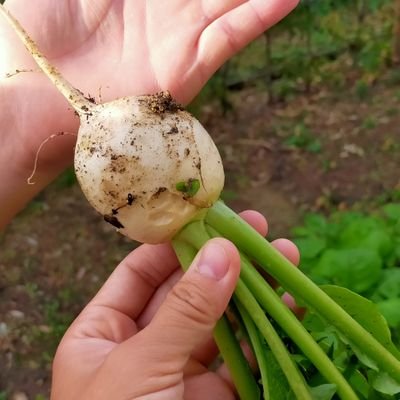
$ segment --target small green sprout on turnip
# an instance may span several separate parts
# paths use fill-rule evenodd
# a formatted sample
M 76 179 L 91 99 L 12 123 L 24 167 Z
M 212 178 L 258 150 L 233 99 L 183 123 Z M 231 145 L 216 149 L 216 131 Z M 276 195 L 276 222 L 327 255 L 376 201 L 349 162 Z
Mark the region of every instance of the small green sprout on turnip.
M 176 185 L 176 189 L 180 192 L 184 193 L 184 194 L 186 198 L 190 198 L 196 195 L 200 188 L 200 181 L 197 179 L 190 179 L 186 182 L 178 182 Z
M 83 192 L 94 208 L 123 234 L 136 241 L 147 243 L 159 243 L 171 240 L 183 268 L 187 268 L 206 241 L 213 237 L 222 236 L 232 241 L 241 252 L 242 266 L 240 278 L 232 302 L 236 320 L 251 344 L 259 364 L 261 380 L 259 385 L 250 369 L 230 325 L 230 317 L 224 316 L 215 327 L 214 336 L 229 369 L 240 398 L 246 400 L 275 399 L 274 385 L 270 383 L 271 379 L 281 382 L 288 387 L 288 398 L 307 400 L 328 398 L 319 395 L 328 383 L 330 393 L 344 400 L 356 400 L 362 396 L 337 367 L 269 284 L 265 281 L 252 262 L 272 276 L 283 288 L 332 327 L 354 350 L 354 356 L 360 355 L 370 361 L 371 368 L 382 373 L 394 382 L 400 383 L 400 355 L 387 336 L 383 339 L 363 326 L 360 316 L 363 312 L 355 299 L 349 314 L 344 304 L 339 305 L 335 300 L 335 289 L 319 288 L 252 228 L 219 200 L 224 183 L 224 173 L 221 158 L 213 141 L 200 122 L 178 105 L 167 91 L 153 94 L 120 98 L 103 104 L 96 104 L 72 86 L 38 49 L 36 45 L 12 15 L 0 4 L 0 12 L 10 23 L 40 67 L 79 115 L 80 121 L 75 153 L 75 171 Z M 324 378 L 325 382 L 307 382 L 294 358 L 277 331 L 284 332 Z M 271 377 L 269 358 L 280 372 Z

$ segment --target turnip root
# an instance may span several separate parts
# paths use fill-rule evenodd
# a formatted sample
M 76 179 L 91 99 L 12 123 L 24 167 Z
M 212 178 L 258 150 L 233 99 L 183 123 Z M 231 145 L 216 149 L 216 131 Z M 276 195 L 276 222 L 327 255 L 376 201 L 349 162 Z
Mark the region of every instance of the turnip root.
M 210 207 L 219 197 L 224 184 L 224 174 L 221 159 L 214 143 L 199 121 L 177 104 L 168 92 L 122 98 L 102 104 L 95 104 L 78 90 L 72 87 L 48 61 L 16 20 L 3 8 L 7 17 L 37 63 L 77 112 L 81 120 L 75 151 L 75 172 L 83 192 L 93 207 L 123 234 L 136 241 L 148 243 L 160 243 L 172 238 L 180 229 L 204 209 Z
M 163 92 L 154 95 L 123 98 L 93 107 L 84 116 L 79 130 L 75 154 L 75 171 L 83 191 L 91 204 L 103 215 L 106 220 L 114 225 L 125 235 L 140 242 L 157 243 L 170 239 L 203 208 L 208 208 L 218 199 L 224 183 L 224 176 L 222 164 L 219 154 L 209 135 L 197 120 L 174 102 L 168 93 Z M 207 160 L 206 167 L 201 160 Z

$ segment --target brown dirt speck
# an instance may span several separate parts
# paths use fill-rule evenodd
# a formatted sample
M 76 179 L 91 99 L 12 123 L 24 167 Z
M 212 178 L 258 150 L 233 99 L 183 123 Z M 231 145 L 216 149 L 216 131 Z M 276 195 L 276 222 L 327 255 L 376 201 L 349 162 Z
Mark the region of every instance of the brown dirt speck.
M 148 96 L 145 100 L 149 108 L 153 113 L 162 115 L 166 112 L 175 112 L 179 110 L 183 110 L 183 107 L 174 100 L 171 95 L 168 91 L 162 91 L 164 92 L 159 92 L 153 95 Z
M 123 229 L 124 227 L 115 215 L 104 215 L 104 220 L 114 226 L 118 229 Z

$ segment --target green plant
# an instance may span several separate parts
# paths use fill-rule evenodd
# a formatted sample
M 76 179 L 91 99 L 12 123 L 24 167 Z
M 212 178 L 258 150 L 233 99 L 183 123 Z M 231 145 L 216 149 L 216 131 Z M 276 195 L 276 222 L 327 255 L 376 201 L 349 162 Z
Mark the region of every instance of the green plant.
M 335 213 L 328 218 L 318 214 L 310 214 L 305 217 L 304 225 L 293 230 L 294 240 L 298 246 L 302 255 L 301 269 L 316 282 L 325 285 L 335 284 L 343 287 L 322 286 L 337 302 L 366 327 L 390 347 L 394 354 L 399 354 L 391 339 L 398 347 L 400 339 L 398 332 L 400 325 L 399 311 L 400 305 L 400 203 L 388 203 L 372 215 L 349 211 Z M 303 323 L 330 356 L 334 363 L 344 374 L 347 380 L 353 383 L 353 387 L 361 399 L 394 399 L 400 392 L 400 384 L 392 380 L 355 346 L 311 310 L 307 312 Z M 320 380 L 319 374 L 307 365 L 307 370 L 311 380 Z
M 377 126 L 377 119 L 372 116 L 367 116 L 363 121 L 361 126 L 362 126 L 363 129 L 368 129 L 366 130 L 373 129 Z
M 355 92 L 359 100 L 365 101 L 368 99 L 369 89 L 369 84 L 364 80 L 360 79 L 359 81 L 358 79 L 355 85 Z
M 55 347 L 59 341 L 60 341 L 66 330 L 73 320 L 73 315 L 66 311 L 61 308 L 60 302 L 57 298 L 52 300 L 44 304 L 44 311 L 46 324 L 50 327 L 50 331 L 45 334 L 51 336 L 53 342 L 54 342 Z
M 284 142 L 287 146 L 292 147 L 300 148 L 312 153 L 318 153 L 321 151 L 322 147 L 320 140 L 315 137 L 314 135 L 304 123 L 298 123 L 294 128 L 294 133 L 285 140 Z
M 304 226 L 293 229 L 294 240 L 299 247 L 302 255 L 301 268 L 316 282 L 320 284 L 336 284 L 347 288 L 376 302 L 391 327 L 395 328 L 400 327 L 398 317 L 394 311 L 400 299 L 400 203 L 389 203 L 382 206 L 376 214 L 368 216 L 358 212 L 338 212 L 332 215 L 329 219 L 319 214 L 311 214 L 306 217 Z

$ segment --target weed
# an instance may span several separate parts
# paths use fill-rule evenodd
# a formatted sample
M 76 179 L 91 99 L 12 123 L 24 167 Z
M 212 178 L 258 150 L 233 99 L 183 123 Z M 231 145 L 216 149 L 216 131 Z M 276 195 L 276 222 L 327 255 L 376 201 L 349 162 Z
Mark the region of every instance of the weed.
M 295 126 L 293 135 L 292 135 L 284 141 L 284 144 L 290 147 L 294 147 L 296 148 L 303 149 L 311 153 L 317 153 L 321 152 L 322 146 L 320 140 L 316 138 L 306 125 L 304 123 L 300 123 Z
M 377 122 L 375 118 L 372 116 L 367 116 L 362 123 L 362 128 L 368 130 L 373 129 L 377 126 Z
M 364 80 L 361 79 L 357 81 L 355 85 L 355 91 L 356 95 L 359 100 L 365 101 L 368 99 L 369 89 L 370 91 L 369 84 Z
M 64 333 L 66 329 L 72 321 L 72 316 L 66 312 L 62 312 L 59 300 L 55 299 L 47 303 L 46 303 L 44 307 L 45 311 L 46 321 L 51 328 L 52 334 L 60 338 Z

